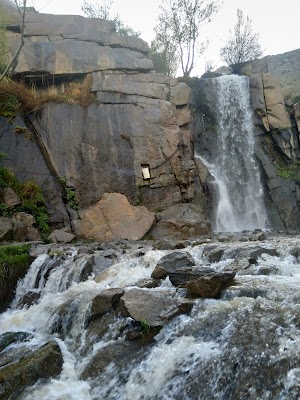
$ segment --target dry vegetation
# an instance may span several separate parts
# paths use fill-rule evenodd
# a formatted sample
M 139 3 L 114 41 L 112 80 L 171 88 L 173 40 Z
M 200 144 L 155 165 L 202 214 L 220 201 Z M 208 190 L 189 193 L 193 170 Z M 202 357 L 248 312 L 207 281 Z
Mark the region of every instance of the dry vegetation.
M 71 104 L 78 104 L 85 107 L 92 103 L 95 99 L 93 94 L 91 92 L 92 76 L 87 76 L 81 81 L 72 82 L 67 84 L 64 93 L 58 93 L 54 86 L 41 90 L 30 88 L 23 83 L 6 78 L 0 82 L 0 114 L 3 116 L 12 116 L 12 113 L 20 112 L 21 113 L 27 113 L 38 110 L 45 104 L 51 102 L 65 102 Z

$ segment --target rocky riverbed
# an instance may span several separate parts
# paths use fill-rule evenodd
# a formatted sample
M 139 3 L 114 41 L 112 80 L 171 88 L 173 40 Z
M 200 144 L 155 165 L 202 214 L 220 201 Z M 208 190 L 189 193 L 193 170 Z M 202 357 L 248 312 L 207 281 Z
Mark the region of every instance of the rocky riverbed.
M 124 241 L 101 244 L 87 242 L 74 245 L 32 245 L 30 253 L 35 259 L 24 279 L 19 282 L 12 305 L 0 316 L 0 399 L 100 399 L 262 399 L 298 399 L 300 392 L 300 375 L 298 349 L 300 338 L 299 326 L 300 250 L 300 236 L 269 232 L 256 231 L 237 234 L 220 234 L 213 237 L 203 237 L 193 241 Z

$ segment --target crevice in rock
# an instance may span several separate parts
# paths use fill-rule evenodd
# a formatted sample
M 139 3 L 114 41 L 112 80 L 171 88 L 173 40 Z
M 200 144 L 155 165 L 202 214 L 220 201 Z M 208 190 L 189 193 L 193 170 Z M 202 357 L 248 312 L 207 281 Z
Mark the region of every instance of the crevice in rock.
M 50 173 L 60 188 L 61 190 L 61 195 L 63 202 L 64 200 L 65 205 L 67 205 L 66 201 L 65 201 L 67 193 L 66 192 L 66 188 L 62 182 L 52 162 L 51 158 L 43 141 L 41 136 L 28 115 L 24 115 L 24 121 L 26 126 L 32 133 L 35 141 L 38 147 L 45 162 Z M 67 207 L 65 207 L 67 213 L 69 217 L 69 221 L 71 220 L 71 216 L 69 212 Z

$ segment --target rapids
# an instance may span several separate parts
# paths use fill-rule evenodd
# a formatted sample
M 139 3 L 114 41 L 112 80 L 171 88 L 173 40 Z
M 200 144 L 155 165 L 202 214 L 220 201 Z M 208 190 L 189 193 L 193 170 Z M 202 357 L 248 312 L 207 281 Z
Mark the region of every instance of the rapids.
M 88 317 L 92 299 L 104 289 L 116 287 L 131 290 L 139 281 L 149 278 L 158 260 L 172 250 L 153 250 L 150 242 L 119 244 L 115 250 L 117 257 L 112 265 L 104 270 L 96 277 L 92 274 L 82 282 L 81 272 L 89 255 L 79 255 L 76 246 L 62 248 L 56 255 L 42 254 L 36 258 L 23 280 L 19 282 L 15 299 L 8 310 L 0 315 L 0 333 L 26 331 L 33 337 L 25 343 L 29 348 L 53 340 L 57 342 L 63 355 L 63 368 L 59 377 L 39 382 L 24 391 L 18 398 L 22 400 L 96 400 L 100 399 L 143 400 L 214 400 L 267 399 L 288 400 L 300 398 L 300 262 L 300 236 L 281 237 L 268 233 L 269 240 L 255 242 L 234 240 L 230 242 L 192 243 L 185 248 L 194 258 L 198 265 L 211 267 L 218 271 L 233 268 L 237 271 L 234 285 L 224 290 L 219 299 L 196 299 L 190 315 L 178 315 L 161 329 L 149 343 L 136 345 L 134 339 L 129 343 L 124 332 L 134 322 L 130 317 L 126 318 L 116 315 L 111 319 L 109 329 L 101 335 L 97 335 L 89 327 Z M 276 256 L 262 254 L 254 264 L 243 255 L 259 245 L 279 252 Z M 219 262 L 210 263 L 207 251 L 212 245 L 223 250 L 223 254 Z M 35 291 L 40 297 L 33 305 L 22 305 L 22 296 L 29 291 Z M 167 279 L 157 290 L 174 290 L 177 296 L 185 296 L 184 290 L 176 290 Z M 117 356 L 103 364 L 106 355 L 105 349 L 121 349 Z M 94 256 L 102 255 L 103 250 L 94 250 Z

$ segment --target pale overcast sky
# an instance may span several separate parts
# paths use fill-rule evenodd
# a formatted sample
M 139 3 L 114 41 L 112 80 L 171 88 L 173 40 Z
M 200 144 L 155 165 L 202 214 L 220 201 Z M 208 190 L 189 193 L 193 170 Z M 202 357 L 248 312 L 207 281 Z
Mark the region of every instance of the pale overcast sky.
M 206 52 L 202 55 L 194 74 L 200 76 L 204 71 L 206 61 L 212 61 L 215 66 L 219 66 L 223 64 L 219 58 L 219 50 L 226 41 L 229 35 L 229 30 L 233 28 L 236 20 L 236 10 L 239 8 L 252 19 L 252 23 L 253 31 L 259 33 L 260 37 L 260 42 L 264 51 L 264 56 L 267 55 L 277 54 L 300 48 L 299 20 L 300 10 L 300 0 L 289 0 L 285 2 L 281 0 L 223 0 L 223 4 L 219 12 L 208 25 L 203 26 L 203 37 L 209 39 L 210 44 Z M 159 4 L 164 0 L 114 0 L 114 4 L 113 11 L 117 12 L 125 23 L 131 26 L 136 30 L 141 31 L 141 37 L 150 44 L 153 34 L 153 30 L 159 11 Z M 84 0 L 28 0 L 29 5 L 34 5 L 39 12 L 57 14 L 66 14 L 83 15 L 81 8 Z M 90 0 L 90 2 L 94 2 L 98 0 Z

